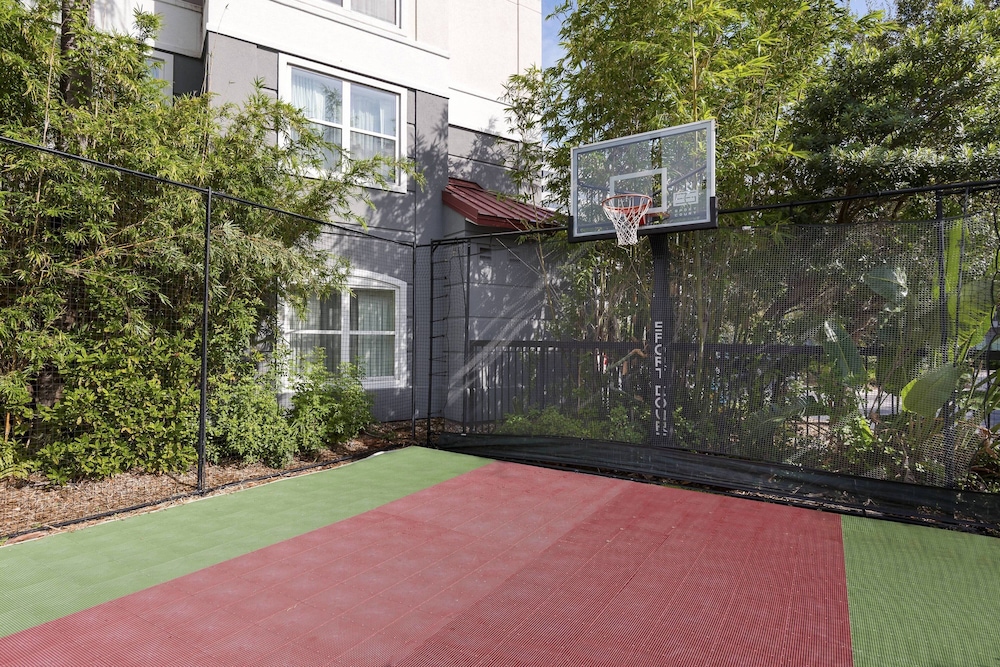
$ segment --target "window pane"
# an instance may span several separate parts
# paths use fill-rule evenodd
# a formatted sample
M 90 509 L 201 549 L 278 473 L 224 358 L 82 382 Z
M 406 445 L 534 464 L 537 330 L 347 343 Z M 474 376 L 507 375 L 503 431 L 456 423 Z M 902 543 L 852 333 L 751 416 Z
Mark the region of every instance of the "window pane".
M 292 104 L 301 109 L 306 117 L 312 120 L 319 120 L 338 124 L 342 122 L 342 82 L 336 79 L 316 75 L 302 70 L 292 69 Z
M 365 335 L 351 334 L 350 339 L 350 358 L 351 362 L 360 366 L 365 377 L 379 377 L 394 376 L 395 372 L 394 358 L 395 346 L 395 335 Z
M 340 331 L 342 324 L 342 298 L 340 293 L 335 293 L 326 298 L 321 299 L 316 296 L 311 296 L 308 301 L 305 319 L 299 318 L 292 308 L 289 319 L 289 332 L 304 330 Z
M 323 140 L 333 146 L 320 148 L 318 157 L 321 159 L 323 168 L 332 171 L 339 170 L 342 155 L 342 151 L 338 147 L 342 146 L 342 129 L 314 123 L 308 123 L 310 128 L 321 136 Z M 299 137 L 299 133 L 293 130 L 291 134 L 296 141 Z
M 146 61 L 147 70 L 149 74 L 150 78 L 158 80 L 165 80 L 165 62 L 162 58 L 148 57 L 147 56 Z
M 379 155 L 391 159 L 395 159 L 396 141 L 359 133 L 351 132 L 351 154 L 353 159 L 369 159 Z M 391 165 L 385 164 L 380 166 L 380 173 L 388 182 L 397 182 L 397 173 Z
M 395 332 L 395 292 L 390 290 L 362 289 L 355 289 L 351 297 L 350 308 L 350 330 L 355 331 L 376 331 Z
M 390 159 L 395 157 L 395 148 L 396 142 L 393 140 L 355 132 L 351 132 L 351 155 L 356 159 L 364 159 L 371 158 L 377 155 L 382 155 Z
M 342 130 L 340 129 L 314 123 L 310 125 L 314 131 L 318 132 L 327 143 L 335 146 L 321 149 L 323 165 L 327 170 L 338 170 L 340 166 L 342 151 L 336 148 L 342 145 Z
M 351 89 L 351 128 L 387 135 L 395 137 L 397 133 L 396 110 L 397 95 L 354 83 Z
M 292 353 L 295 366 L 301 368 L 301 364 L 312 356 L 317 349 L 322 348 L 324 352 L 321 358 L 326 368 L 331 371 L 338 371 L 341 357 L 341 336 L 337 334 L 306 334 L 292 333 L 289 337 L 289 343 Z
M 396 0 L 351 0 L 351 8 L 356 11 L 395 24 L 396 22 Z

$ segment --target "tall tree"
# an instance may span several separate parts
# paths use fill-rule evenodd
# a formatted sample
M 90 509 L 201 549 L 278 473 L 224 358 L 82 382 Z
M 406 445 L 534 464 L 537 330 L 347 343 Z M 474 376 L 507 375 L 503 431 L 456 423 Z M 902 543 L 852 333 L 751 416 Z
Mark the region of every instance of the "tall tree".
M 860 29 L 857 20 L 834 0 L 774 3 L 763 0 L 567 0 L 555 10 L 564 19 L 560 35 L 565 54 L 553 67 L 533 70 L 511 79 L 507 97 L 514 126 L 536 139 L 519 157 L 526 177 L 539 168 L 539 158 L 552 175 L 549 187 L 555 205 L 565 206 L 569 196 L 569 153 L 572 146 L 714 117 L 718 122 L 719 203 L 747 204 L 774 193 L 776 168 L 793 150 L 784 133 L 788 108 L 824 70 L 824 65 L 836 45 L 853 39 Z M 544 137 L 544 155 L 539 152 Z
M 994 178 L 1000 170 L 1000 8 L 985 0 L 899 0 L 894 20 L 882 23 L 877 30 L 857 34 L 855 39 L 838 49 L 822 82 L 810 89 L 796 108 L 788 133 L 806 156 L 796 164 L 796 193 L 813 198 Z
M 60 55 L 63 60 L 72 63 L 72 56 L 78 52 L 78 41 L 77 37 L 79 29 L 87 23 L 93 0 L 61 0 L 60 19 Z M 60 75 L 59 91 L 63 100 L 67 105 L 75 106 L 82 97 L 86 96 L 89 92 L 86 88 L 86 78 L 79 68 L 69 64 Z
M 834 0 L 777 3 L 763 0 L 581 0 L 563 2 L 555 11 L 563 20 L 560 36 L 566 54 L 552 67 L 512 78 L 507 97 L 512 125 L 530 140 L 517 147 L 513 160 L 515 176 L 527 184 L 545 172 L 549 204 L 566 212 L 570 196 L 570 149 L 574 146 L 708 118 L 717 119 L 717 190 L 720 207 L 770 200 L 787 189 L 787 164 L 794 150 L 785 133 L 789 108 L 822 73 L 836 45 L 852 40 L 871 18 L 859 22 Z M 550 276 L 566 285 L 548 292 L 575 295 L 550 306 L 563 311 L 570 328 L 587 337 L 645 339 L 643 319 L 633 315 L 648 312 L 650 263 L 645 243 L 629 253 L 606 243 L 575 246 L 569 275 Z M 713 328 L 707 309 L 705 284 L 695 297 L 703 335 Z M 700 243 L 698 237 L 683 237 L 680 243 Z

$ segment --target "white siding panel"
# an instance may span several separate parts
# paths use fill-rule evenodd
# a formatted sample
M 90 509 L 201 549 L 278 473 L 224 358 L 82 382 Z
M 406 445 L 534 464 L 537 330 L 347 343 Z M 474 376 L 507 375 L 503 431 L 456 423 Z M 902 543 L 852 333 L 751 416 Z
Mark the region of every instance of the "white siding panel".
M 134 10 L 139 9 L 145 12 L 159 15 L 162 19 L 162 28 L 160 33 L 151 45 L 159 50 L 195 57 L 201 57 L 204 39 L 201 10 L 198 6 L 181 0 L 116 0 L 112 2 L 93 3 L 92 15 L 95 26 L 105 31 L 129 34 L 134 34 Z
M 372 22 L 343 16 L 348 12 L 336 12 L 317 9 L 322 3 L 305 0 L 245 0 L 239 4 L 240 11 L 225 10 L 227 5 L 220 2 L 210 2 L 206 19 L 208 30 L 265 46 L 286 54 L 297 56 L 384 81 L 447 96 L 448 58 L 446 53 L 408 38 L 403 31 L 388 24 L 383 28 Z

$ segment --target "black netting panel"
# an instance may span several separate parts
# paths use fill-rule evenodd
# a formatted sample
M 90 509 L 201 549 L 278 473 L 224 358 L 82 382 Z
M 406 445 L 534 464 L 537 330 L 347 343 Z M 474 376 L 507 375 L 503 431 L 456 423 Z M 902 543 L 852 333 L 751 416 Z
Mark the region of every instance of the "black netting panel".
M 661 237 L 624 250 L 609 242 L 569 245 L 553 234 L 440 243 L 434 250 L 435 409 L 443 431 L 463 434 L 441 440 L 452 447 L 477 448 L 490 455 L 529 459 L 533 441 L 536 460 L 690 479 L 721 486 L 752 488 L 794 496 L 808 478 L 829 501 L 864 506 L 891 482 L 915 491 L 885 491 L 885 505 L 920 513 L 920 488 L 947 490 L 923 501 L 949 515 L 962 514 L 961 505 L 949 506 L 940 498 L 994 489 L 983 455 L 994 447 L 996 353 L 989 353 L 995 332 L 997 232 L 991 210 L 933 220 L 731 228 Z M 714 455 L 677 468 L 677 457 L 653 450 Z M 831 492 L 839 478 L 850 497 Z M 767 486 L 777 476 L 792 482 Z
M 205 199 L 201 192 L 154 179 L 28 148 L 0 142 L 0 422 L 0 535 L 13 533 L 190 492 L 192 486 L 171 473 L 194 468 L 197 459 L 200 395 Z M 106 479 L 132 470 L 156 480 L 148 492 L 126 497 Z
M 18 534 L 42 526 L 54 526 L 340 460 L 355 451 L 321 419 L 337 410 L 345 430 L 365 426 L 366 447 L 382 435 L 387 446 L 411 434 L 416 402 L 426 400 L 426 368 L 418 368 L 420 326 L 428 329 L 426 309 L 416 310 L 415 299 L 426 299 L 430 283 L 415 281 L 415 244 L 381 237 L 376 232 L 327 224 L 198 188 L 5 140 L 0 142 L 0 507 L 0 535 Z M 283 283 L 289 275 L 306 285 L 316 270 L 296 271 L 311 254 L 345 289 L 322 292 Z M 334 376 L 335 390 L 330 381 L 307 378 L 309 360 Z M 203 351 L 202 328 L 207 315 L 208 345 Z M 314 396 L 295 405 L 295 394 Z M 290 294 L 310 292 L 296 303 Z M 202 392 L 202 356 L 207 391 Z
M 675 446 L 847 474 L 950 487 L 967 477 L 971 460 L 981 444 L 982 403 L 973 386 L 954 381 L 956 392 L 935 418 L 901 410 L 900 396 L 932 389 L 908 384 L 919 377 L 964 361 L 963 344 L 982 342 L 992 315 L 992 228 L 976 216 L 932 224 L 922 223 L 797 227 L 785 236 L 765 231 L 718 231 L 697 238 L 689 253 L 676 252 L 671 265 L 677 321 L 670 372 L 677 388 L 674 420 Z M 973 357 L 966 371 L 983 369 Z

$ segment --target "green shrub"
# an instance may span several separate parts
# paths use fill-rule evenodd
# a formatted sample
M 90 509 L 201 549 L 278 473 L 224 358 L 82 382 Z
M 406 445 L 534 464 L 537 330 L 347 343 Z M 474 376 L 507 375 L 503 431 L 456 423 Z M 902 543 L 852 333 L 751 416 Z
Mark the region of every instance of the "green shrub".
M 25 458 L 18 437 L 24 429 L 25 421 L 30 419 L 32 413 L 29 407 L 31 397 L 26 380 L 21 373 L 9 373 L 0 377 L 0 440 L 0 480 L 8 478 L 23 479 L 27 477 L 30 470 L 30 464 Z
M 0 440 L 0 481 L 8 478 L 17 479 L 25 479 L 28 477 L 30 470 L 28 463 L 21 459 L 12 442 L 5 440 Z
M 344 442 L 356 436 L 360 430 L 373 421 L 371 400 L 362 385 L 362 372 L 358 367 L 347 363 L 341 364 L 336 373 L 328 371 L 315 355 L 303 363 L 293 382 L 294 394 L 291 399 L 290 422 L 301 452 L 314 453 L 324 448 Z
M 211 379 L 209 395 L 209 421 L 206 431 L 206 459 L 211 462 L 236 461 L 246 464 L 260 462 L 272 467 L 282 467 L 288 463 L 295 451 L 295 443 L 291 429 L 279 404 L 275 393 L 274 372 L 260 374 L 251 369 L 233 373 Z
M 644 419 L 642 415 L 630 417 L 626 408 L 622 406 L 614 406 L 604 418 L 593 411 L 583 412 L 575 416 L 565 414 L 553 405 L 542 410 L 532 409 L 524 412 L 507 415 L 502 423 L 497 426 L 496 433 L 514 435 L 539 435 L 573 437 L 590 439 L 637 443 L 643 442 L 645 438 L 644 428 L 649 416 Z
M 58 372 L 63 382 L 61 395 L 52 407 L 36 406 L 34 415 L 41 423 L 34 463 L 52 482 L 63 483 L 72 479 L 106 477 L 135 468 L 154 473 L 173 472 L 186 469 L 196 458 L 198 390 L 192 379 L 197 377 L 198 363 L 193 344 L 179 335 L 171 338 L 156 338 L 139 341 L 126 337 L 101 341 L 94 349 L 69 352 L 61 358 Z

